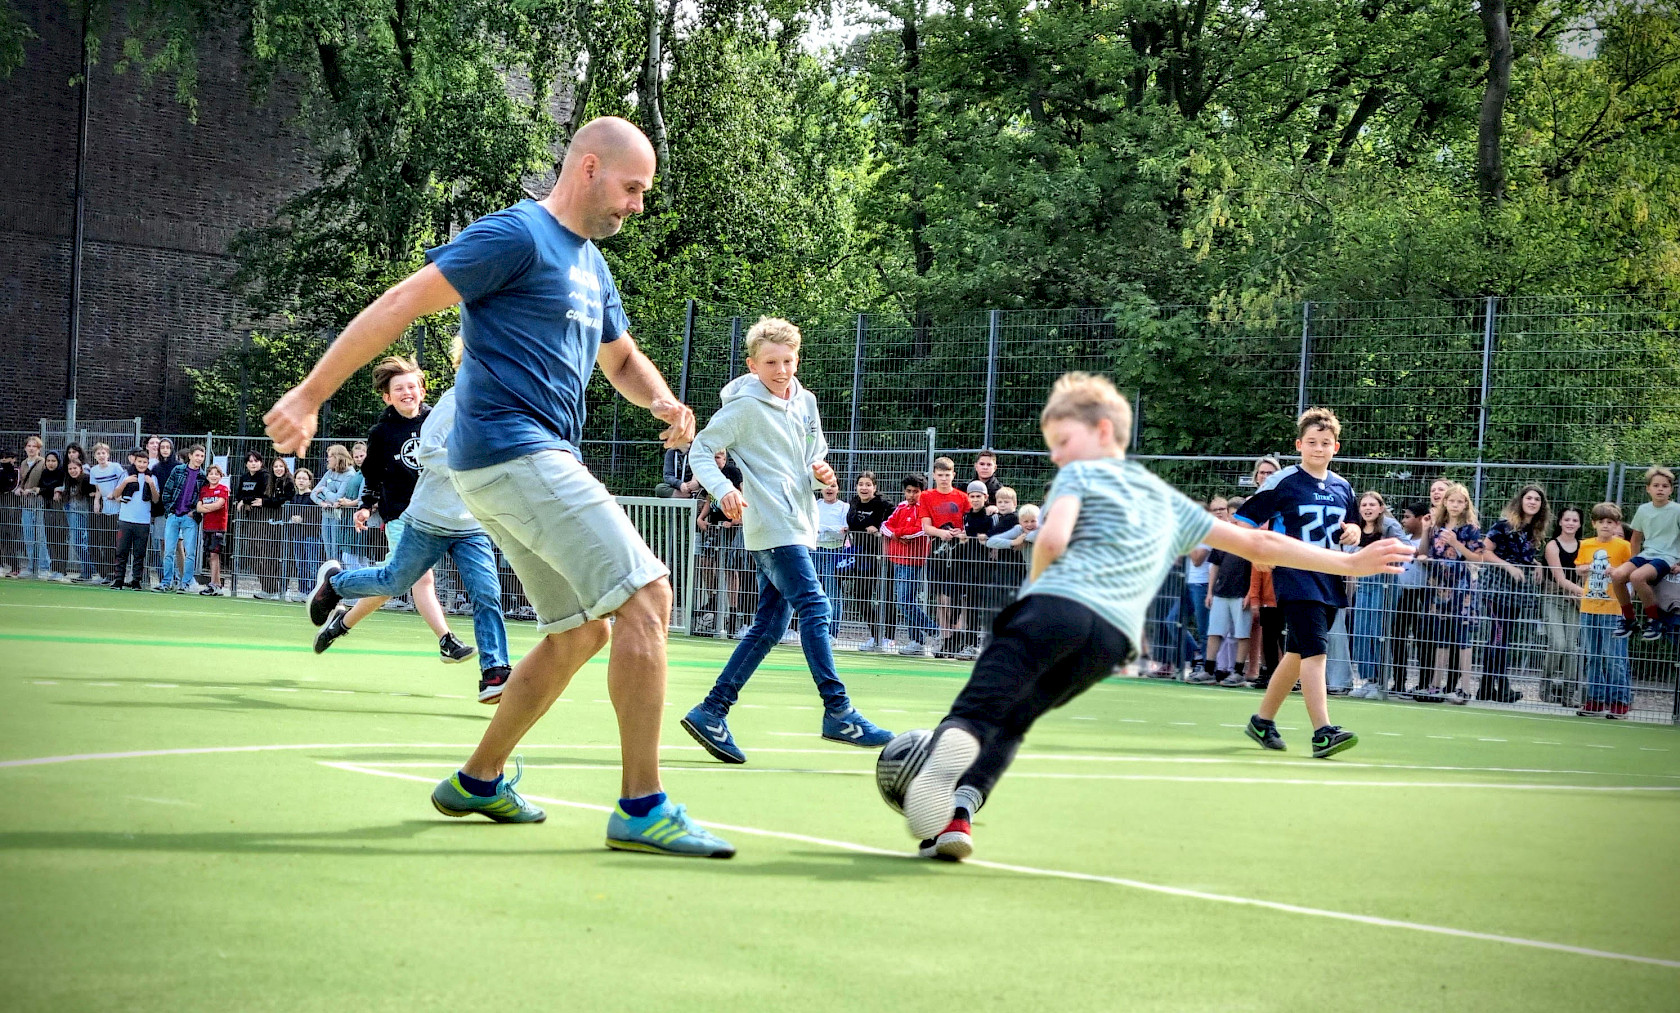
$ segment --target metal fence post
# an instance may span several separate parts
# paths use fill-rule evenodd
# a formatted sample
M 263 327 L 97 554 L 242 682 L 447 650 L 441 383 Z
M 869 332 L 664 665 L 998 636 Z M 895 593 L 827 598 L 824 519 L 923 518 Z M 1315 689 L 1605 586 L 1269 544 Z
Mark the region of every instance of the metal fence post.
M 860 411 L 862 396 L 862 385 L 865 357 L 866 329 L 866 314 L 859 313 L 856 321 L 853 378 L 852 384 L 848 450 L 848 474 L 854 481 L 858 471 L 857 467 Z
M 686 302 L 678 397 L 678 400 L 686 404 L 688 400 L 688 396 L 693 336 L 697 310 L 697 301 L 690 297 Z
M 428 329 L 425 323 L 417 324 L 415 339 L 415 364 L 423 370 L 425 363 L 425 355 L 428 336 Z
M 988 315 L 988 352 L 985 407 L 982 449 L 992 449 L 993 443 L 1000 329 L 1000 311 L 992 308 Z
M 1496 331 L 1497 296 L 1487 296 L 1485 300 L 1481 375 L 1478 420 L 1475 483 L 1476 502 L 1480 502 L 1483 490 L 1484 476 L 1483 466 L 1486 435 L 1489 416 L 1489 404 L 1492 361 Z
M 252 332 L 247 330 L 242 340 L 240 356 L 240 385 L 238 405 L 238 435 L 244 437 L 248 435 L 249 384 L 248 377 L 248 363 L 252 342 Z
M 934 462 L 936 455 L 937 427 L 929 426 L 926 430 L 928 443 L 927 447 L 925 476 L 931 476 Z M 926 478 L 931 483 L 931 477 Z
M 1302 325 L 1299 354 L 1297 400 L 1297 416 L 1305 412 L 1308 406 L 1307 402 L 1308 380 L 1310 369 L 1312 301 L 1304 301 L 1302 311 Z
M 143 422 L 141 417 L 134 417 L 134 428 L 135 438 L 132 446 L 143 446 L 142 429 Z
M 728 358 L 729 369 L 725 379 L 726 383 L 736 377 L 737 363 L 736 357 L 741 338 L 741 325 L 742 317 L 734 316 L 731 320 L 730 344 Z

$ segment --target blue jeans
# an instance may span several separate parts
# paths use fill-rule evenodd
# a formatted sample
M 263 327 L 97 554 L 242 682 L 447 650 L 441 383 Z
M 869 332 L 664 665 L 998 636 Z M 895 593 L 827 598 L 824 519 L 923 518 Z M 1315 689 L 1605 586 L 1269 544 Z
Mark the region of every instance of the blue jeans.
M 45 525 L 44 508 L 39 506 L 26 506 L 21 508 L 21 538 L 24 548 L 24 556 L 27 570 L 42 575 L 51 573 L 51 563 Z
M 338 517 L 329 515 L 323 510 L 320 522 L 320 537 L 323 548 L 324 558 L 339 558 L 339 548 L 341 540 L 340 529 L 342 523 Z
M 90 552 L 88 531 L 89 517 L 89 508 L 66 506 L 65 510 L 68 532 L 68 552 L 66 560 L 66 571 L 74 563 L 79 566 L 80 576 L 84 579 L 91 579 L 96 575 Z
M 1190 612 L 1195 621 L 1195 633 L 1188 638 L 1194 643 L 1196 654 L 1205 657 L 1209 619 L 1209 608 L 1206 603 L 1210 585 L 1203 583 L 1186 583 L 1186 594 L 1191 606 Z
M 1391 575 L 1362 576 L 1358 581 L 1355 604 L 1352 610 L 1352 655 L 1360 677 L 1367 682 L 1380 682 L 1384 644 L 1388 637 L 1388 615 L 1396 610 L 1398 594 L 1397 578 Z
M 772 648 L 779 643 L 795 612 L 800 618 L 800 642 L 813 679 L 828 711 L 843 711 L 850 705 L 845 687 L 836 674 L 828 631 L 830 622 L 829 603 L 819 581 L 808 549 L 799 544 L 752 551 L 758 570 L 758 608 L 744 639 L 738 644 L 702 706 L 715 714 L 726 714 L 738 698 L 740 691 Z
M 500 585 L 494 549 L 488 536 L 482 532 L 467 534 L 443 534 L 409 523 L 383 566 L 343 571 L 331 579 L 334 590 L 347 599 L 375 596 L 394 597 L 408 591 L 414 583 L 446 555 L 451 556 L 474 610 L 474 636 L 482 670 L 509 665 L 507 635 L 501 610 Z
M 813 563 L 822 588 L 830 603 L 830 635 L 831 639 L 837 636 L 844 613 L 843 604 L 836 568 L 842 549 L 817 547 L 812 554 Z
M 1584 656 L 1586 685 L 1583 697 L 1585 702 L 1602 705 L 1630 705 L 1632 701 L 1627 646 L 1627 640 L 1614 637 L 1613 633 L 1618 624 L 1619 616 L 1589 613 L 1580 615 L 1581 647 Z
M 910 639 L 920 645 L 935 635 L 937 627 L 917 601 L 923 579 L 924 567 L 893 563 L 895 596 L 899 609 L 900 620 L 905 626 Z
M 165 530 L 163 539 L 162 586 L 168 589 L 173 583 L 185 588 L 191 583 L 196 562 L 195 556 L 197 544 L 198 524 L 192 514 L 178 515 L 171 513 L 165 518 Z M 177 582 L 175 548 L 177 539 L 181 540 L 184 551 L 184 570 Z
M 295 577 L 298 591 L 307 594 L 312 587 L 313 579 L 321 561 L 322 543 L 320 534 L 311 523 L 285 524 L 282 548 L 284 555 L 280 572 L 280 591 L 285 592 L 288 581 Z

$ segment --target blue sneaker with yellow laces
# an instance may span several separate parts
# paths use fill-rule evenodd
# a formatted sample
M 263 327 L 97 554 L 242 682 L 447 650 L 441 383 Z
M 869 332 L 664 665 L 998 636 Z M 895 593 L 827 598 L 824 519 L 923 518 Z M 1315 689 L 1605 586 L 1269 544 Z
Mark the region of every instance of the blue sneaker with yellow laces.
M 730 858 L 736 853 L 733 846 L 712 834 L 689 818 L 685 807 L 666 800 L 653 808 L 646 816 L 634 817 L 627 814 L 621 806 L 616 806 L 609 819 L 605 844 L 610 849 L 693 857 Z
M 515 789 L 523 774 L 522 757 L 515 757 L 516 773 L 510 780 L 504 776 L 498 783 L 496 793 L 490 796 L 480 796 L 469 791 L 461 784 L 459 771 L 439 783 L 431 795 L 432 804 L 442 814 L 452 817 L 462 817 L 477 813 L 497 822 L 508 823 L 534 823 L 546 820 L 546 813 L 523 799 Z

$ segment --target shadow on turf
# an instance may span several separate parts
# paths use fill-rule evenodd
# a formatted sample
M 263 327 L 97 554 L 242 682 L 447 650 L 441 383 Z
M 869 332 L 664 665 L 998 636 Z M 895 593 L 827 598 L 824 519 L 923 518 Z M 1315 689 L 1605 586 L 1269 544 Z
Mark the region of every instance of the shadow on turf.
M 434 830 L 457 833 L 472 833 L 499 826 L 488 821 L 448 821 L 415 819 L 392 825 L 348 829 L 334 832 L 307 832 L 215 831 L 199 833 L 178 833 L 83 831 L 0 832 L 0 851 L 45 850 L 71 850 L 303 855 L 311 854 L 384 856 L 397 855 L 442 855 L 483 856 L 484 849 L 380 847 L 415 840 L 423 831 Z M 517 848 L 495 847 L 497 856 L 549 856 L 605 853 L 605 848 Z
M 181 700 L 117 701 L 54 701 L 59 706 L 127 709 L 198 710 L 220 712 L 281 711 L 308 713 L 333 713 L 406 717 L 436 717 L 466 719 L 482 725 L 491 716 L 488 710 L 444 712 L 414 710 L 400 711 L 354 707 L 309 706 L 288 703 L 284 700 L 238 694 L 200 694 L 199 699 Z

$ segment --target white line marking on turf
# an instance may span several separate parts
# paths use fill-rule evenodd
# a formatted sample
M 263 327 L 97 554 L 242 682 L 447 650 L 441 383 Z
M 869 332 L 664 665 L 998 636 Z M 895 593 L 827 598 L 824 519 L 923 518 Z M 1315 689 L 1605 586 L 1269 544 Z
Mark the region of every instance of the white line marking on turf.
M 89 682 L 87 686 L 113 688 L 118 687 L 122 684 L 115 682 Z
M 32 684 L 37 685 L 46 686 L 53 685 L 58 685 L 59 683 L 54 680 L 34 680 Z
M 263 687 L 269 691 L 278 692 L 298 692 L 299 690 L 293 687 Z
M 1227 728 L 1240 729 L 1246 726 L 1241 724 L 1227 723 L 1221 723 L 1219 727 Z
M 1482 742 L 1503 743 L 1507 742 L 1508 740 L 1501 738 L 1494 738 L 1482 737 L 1477 740 Z
M 155 683 L 147 683 L 144 687 L 149 688 L 168 689 L 179 688 L 179 684 Z
M 124 798 L 154 804 L 190 807 L 200 807 L 200 803 L 176 799 L 151 797 L 132 795 L 128 795 Z
M 1091 721 L 1096 721 L 1097 718 L 1089 716 L 1072 716 L 1072 720 Z
M 1612 749 L 1616 748 L 1615 746 L 1602 744 L 1588 743 L 1583 744 L 1589 748 Z
M 321 689 L 320 692 L 328 694 L 353 695 L 355 691 L 335 689 Z
M 1680 961 L 1593 949 L 1565 944 L 1309 907 L 1252 898 L 1246 898 L 1110 876 L 1023 866 L 969 859 L 965 865 L 1025 875 L 1113 885 L 1170 896 L 1265 909 L 1292 914 L 1490 942 L 1680 969 Z M 829 847 L 852 852 L 910 859 L 907 853 L 854 843 L 747 826 L 708 822 L 709 829 Z M 330 767 L 350 772 L 431 784 L 431 778 L 359 766 L 354 764 L 319 761 Z M 531 795 L 525 796 L 533 801 L 602 813 L 611 812 L 610 807 Z
M 1658 747 L 1639 747 L 1640 751 L 1666 752 L 1670 749 Z
M 1444 788 L 1539 791 L 1550 790 L 1594 792 L 1680 792 L 1680 786 L 1645 786 L 1629 785 L 1593 786 L 1538 783 L 1383 781 L 1246 777 L 1204 777 L 1163 775 L 1010 771 L 1011 778 L 1061 780 L 1092 780 L 1138 782 L 1433 789 Z M 668 773 L 763 773 L 829 775 L 874 777 L 872 769 L 774 768 L 705 764 L 679 767 L 662 766 L 662 771 Z M 529 762 L 524 764 L 525 770 L 571 770 L 617 772 L 617 764 L 607 762 L 598 764 Z M 370 769 L 420 769 L 455 770 L 458 764 L 431 761 L 369 762 L 365 765 Z M 338 762 L 318 760 L 321 765 L 338 767 Z
M 1168 723 L 1175 726 L 1196 726 L 1197 722 L 1172 721 Z
M 1531 740 L 1533 744 L 1554 745 L 1552 746 L 1561 745 L 1562 742 L 1550 740 Z
M 1448 735 L 1426 735 L 1427 738 L 1439 740 L 1450 740 L 1455 737 Z
M 1119 720 L 1123 723 L 1132 723 L 1143 724 L 1147 723 L 1145 720 L 1132 718 L 1122 718 Z
M 1392 737 L 1401 737 L 1402 733 L 1398 733 L 1382 731 L 1380 731 L 1375 734 Z

